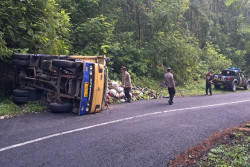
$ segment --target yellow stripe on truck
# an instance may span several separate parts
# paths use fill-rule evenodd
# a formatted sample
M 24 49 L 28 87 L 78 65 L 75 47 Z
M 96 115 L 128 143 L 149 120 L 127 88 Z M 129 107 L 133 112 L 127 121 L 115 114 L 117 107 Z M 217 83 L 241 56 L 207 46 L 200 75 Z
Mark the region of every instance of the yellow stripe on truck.
M 94 86 L 93 99 L 90 113 L 100 112 L 102 107 L 103 94 L 104 84 L 104 66 L 101 64 L 95 64 L 95 79 Z

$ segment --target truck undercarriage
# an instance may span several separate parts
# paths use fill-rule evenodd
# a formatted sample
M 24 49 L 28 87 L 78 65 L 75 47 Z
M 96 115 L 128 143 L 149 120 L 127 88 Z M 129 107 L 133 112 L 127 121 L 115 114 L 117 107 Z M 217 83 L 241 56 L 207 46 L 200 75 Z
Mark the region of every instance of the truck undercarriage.
M 88 63 L 88 69 L 83 60 L 79 59 L 73 59 L 69 56 L 34 55 L 33 54 L 27 55 L 22 55 L 18 54 L 13 56 L 13 62 L 16 67 L 16 87 L 18 88 L 13 91 L 14 96 L 13 101 L 17 103 L 25 102 L 25 99 L 30 100 L 36 100 L 40 99 L 44 102 L 47 103 L 50 109 L 56 111 L 61 112 L 70 110 L 76 113 L 79 113 L 80 106 L 82 99 L 92 93 L 93 95 L 93 85 L 89 81 L 85 83 L 84 80 L 84 72 L 88 71 L 89 76 L 86 77 L 91 80 L 91 76 L 94 76 L 93 69 L 95 69 L 95 64 L 97 63 L 92 62 Z M 29 96 L 25 96 L 26 93 Z

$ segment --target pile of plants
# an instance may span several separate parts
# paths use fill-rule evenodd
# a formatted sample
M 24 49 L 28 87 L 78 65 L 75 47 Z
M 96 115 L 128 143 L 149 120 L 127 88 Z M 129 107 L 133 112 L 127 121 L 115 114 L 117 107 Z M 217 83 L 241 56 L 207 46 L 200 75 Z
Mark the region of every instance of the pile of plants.
M 110 104 L 111 103 L 116 103 L 125 102 L 125 96 L 124 89 L 119 81 L 110 81 L 108 84 L 108 92 L 106 98 L 106 102 Z M 150 99 L 159 99 L 163 97 L 161 94 L 162 93 L 157 93 L 156 91 L 146 87 L 147 88 L 143 88 L 139 86 L 132 85 L 132 90 L 131 88 L 130 94 L 132 98 L 133 101 L 141 100 L 145 99 L 149 100 Z

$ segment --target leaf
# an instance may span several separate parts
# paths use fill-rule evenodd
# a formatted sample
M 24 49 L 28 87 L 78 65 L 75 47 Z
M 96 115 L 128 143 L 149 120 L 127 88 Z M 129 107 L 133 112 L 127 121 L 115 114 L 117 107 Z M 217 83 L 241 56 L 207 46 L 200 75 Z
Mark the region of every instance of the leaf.
M 234 4 L 232 3 L 237 2 L 237 0 L 226 0 L 225 3 L 226 6 L 231 6 L 231 4 Z
M 24 5 L 21 9 L 21 10 L 26 11 L 26 7 Z

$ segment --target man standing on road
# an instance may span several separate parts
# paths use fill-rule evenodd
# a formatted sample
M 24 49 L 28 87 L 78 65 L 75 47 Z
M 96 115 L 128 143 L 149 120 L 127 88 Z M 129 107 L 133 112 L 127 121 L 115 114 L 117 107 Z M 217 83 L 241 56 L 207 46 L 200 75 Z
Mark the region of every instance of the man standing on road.
M 124 87 L 124 90 L 126 98 L 127 98 L 127 102 L 129 102 L 130 104 L 131 100 L 130 91 L 132 86 L 131 85 L 131 79 L 130 75 L 127 71 L 126 67 L 122 67 L 121 69 L 122 73 L 122 87 Z
M 167 69 L 167 72 L 164 77 L 165 79 L 165 85 L 168 87 L 169 97 L 170 95 L 168 103 L 171 105 L 174 103 L 173 100 L 173 99 L 175 95 L 175 83 L 171 68 L 169 66 Z
M 209 92 L 212 97 L 212 92 L 211 87 L 213 79 L 213 75 L 212 75 L 210 70 L 209 69 L 206 75 L 206 95 L 208 95 L 208 90 L 209 88 Z

